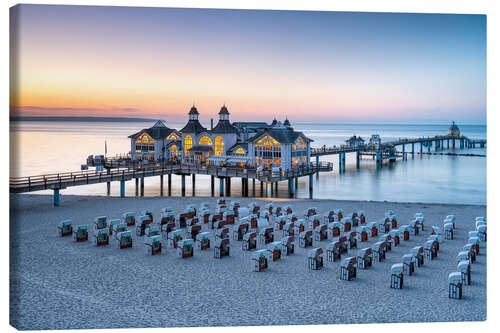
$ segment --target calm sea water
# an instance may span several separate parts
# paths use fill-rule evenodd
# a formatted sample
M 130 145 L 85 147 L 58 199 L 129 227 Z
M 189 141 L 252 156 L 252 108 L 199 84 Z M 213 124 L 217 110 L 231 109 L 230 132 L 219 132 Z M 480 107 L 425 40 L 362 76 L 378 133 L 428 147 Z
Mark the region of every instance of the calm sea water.
M 373 160 L 362 160 L 358 170 L 356 167 L 354 154 L 346 154 L 346 172 L 338 173 L 338 159 L 337 155 L 321 157 L 321 161 L 334 162 L 334 171 L 327 173 L 321 173 L 318 178 L 314 176 L 314 197 L 324 199 L 367 200 L 405 202 L 426 202 L 476 204 L 486 204 L 486 157 L 437 156 L 429 155 L 409 157 L 407 161 L 388 164 L 377 170 Z M 106 139 L 109 156 L 130 151 L 130 142 L 127 136 L 153 124 L 149 122 L 119 123 L 101 122 L 10 122 L 11 156 L 10 169 L 11 177 L 35 175 L 79 170 L 88 155 L 104 154 L 104 143 Z M 431 136 L 445 134 L 449 125 L 422 125 L 324 124 L 301 123 L 292 125 L 314 140 L 313 147 L 340 145 L 353 134 L 361 136 L 366 140 L 373 134 L 379 134 L 384 141 L 407 137 Z M 106 195 L 106 184 L 97 184 L 64 189 L 60 194 Z M 462 133 L 471 138 L 486 139 L 486 126 L 472 125 L 459 125 Z M 210 196 L 210 176 L 196 175 L 196 196 Z M 159 196 L 159 177 L 145 178 L 145 196 Z M 308 198 L 308 178 L 299 179 L 298 197 Z M 180 195 L 180 177 L 174 175 L 172 179 L 172 195 Z M 234 178 L 231 186 L 232 196 L 241 196 L 241 182 Z M 278 196 L 287 197 L 288 184 L 283 182 L 279 185 Z M 126 183 L 126 195 L 135 195 L 135 183 L 131 181 Z M 486 149 L 477 148 L 464 150 L 468 153 L 486 154 Z M 111 184 L 113 196 L 119 196 L 119 182 Z M 192 195 L 191 183 L 188 178 L 186 195 Z M 181 128 L 184 124 L 169 123 L 170 127 Z M 260 188 L 257 181 L 255 195 L 260 195 Z M 252 195 L 252 182 L 248 193 Z M 406 151 L 412 149 L 408 144 Z M 419 145 L 414 149 L 419 152 Z

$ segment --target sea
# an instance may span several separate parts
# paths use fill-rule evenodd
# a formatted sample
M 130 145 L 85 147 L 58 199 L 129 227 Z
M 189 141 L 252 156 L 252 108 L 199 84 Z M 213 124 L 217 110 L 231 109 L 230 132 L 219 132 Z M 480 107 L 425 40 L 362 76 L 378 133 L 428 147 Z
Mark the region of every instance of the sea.
M 409 155 L 407 160 L 384 164 L 381 168 L 377 168 L 375 161 L 367 157 L 361 160 L 359 168 L 356 167 L 355 154 L 346 154 L 346 170 L 339 173 L 338 155 L 320 157 L 320 161 L 334 162 L 333 172 L 325 172 L 313 177 L 313 198 L 319 199 L 466 204 L 486 205 L 487 167 L 486 148 L 460 149 L 457 142 L 457 149 L 444 149 L 437 152 L 469 153 L 483 156 Z M 37 121 L 10 121 L 10 177 L 32 176 L 44 174 L 79 171 L 89 155 L 104 155 L 106 145 L 107 157 L 130 152 L 130 140 L 128 136 L 144 128 L 151 127 L 154 122 L 146 121 L 129 122 Z M 449 125 L 375 124 L 294 123 L 293 127 L 313 140 L 312 147 L 339 145 L 353 135 L 362 136 L 367 142 L 372 134 L 379 134 L 383 142 L 401 138 L 410 138 L 443 135 L 447 133 Z M 67 195 L 106 195 L 106 183 L 66 188 L 61 191 L 62 199 Z M 458 124 L 462 134 L 473 139 L 486 139 L 486 125 L 464 125 Z M 195 196 L 210 196 L 210 176 L 197 175 Z M 145 196 L 160 196 L 160 177 L 145 178 Z M 297 191 L 297 198 L 309 198 L 309 177 L 301 177 Z M 231 184 L 231 196 L 241 197 L 241 182 L 235 178 Z M 180 196 L 180 176 L 172 175 L 172 195 Z M 288 182 L 280 182 L 277 197 L 288 198 Z M 128 181 L 126 185 L 126 196 L 135 196 L 135 181 Z M 251 180 L 249 186 L 249 195 L 260 197 L 260 184 L 256 182 L 254 193 Z M 119 196 L 119 182 L 112 182 L 110 195 Z M 189 177 L 186 182 L 186 196 L 193 195 Z M 179 129 L 185 124 L 168 122 L 168 126 Z M 415 152 L 420 152 L 420 144 L 415 144 Z M 32 193 L 51 194 L 51 190 Z M 406 152 L 411 151 L 411 145 L 406 145 Z

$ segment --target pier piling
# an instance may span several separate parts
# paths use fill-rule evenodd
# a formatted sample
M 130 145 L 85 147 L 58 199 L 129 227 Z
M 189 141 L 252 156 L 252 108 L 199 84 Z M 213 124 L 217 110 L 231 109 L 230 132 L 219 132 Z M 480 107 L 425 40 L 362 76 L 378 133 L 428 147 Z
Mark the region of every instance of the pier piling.
M 53 198 L 53 203 L 54 207 L 58 207 L 60 204 L 60 196 L 59 189 L 55 188 L 57 189 L 54 189 Z
M 213 197 L 215 193 L 215 178 L 212 174 L 211 179 L 211 196 Z
M 108 182 L 106 183 L 107 187 L 107 196 L 110 196 L 111 188 L 111 182 Z
M 256 181 L 254 177 L 252 180 L 253 185 L 252 188 L 252 196 L 255 197 L 255 187 Z
M 143 197 L 144 195 L 144 177 L 145 176 L 141 177 L 140 182 L 140 196 Z
M 196 181 L 196 176 L 193 172 L 192 177 L 192 196 L 195 197 Z
M 185 197 L 185 176 L 183 173 L 181 176 L 181 196 L 184 197 Z
M 230 177 L 226 177 L 226 196 L 229 197 L 231 196 L 231 179 Z
M 219 196 L 222 197 L 224 196 L 224 179 L 223 177 L 219 177 Z
M 260 181 L 260 196 L 263 197 L 264 195 L 264 185 L 262 181 Z
M 126 181 L 122 180 L 120 182 L 120 197 L 123 198 L 125 197 L 125 182 Z
M 313 178 L 312 174 L 310 175 L 309 176 L 309 199 L 313 199 Z
M 139 196 L 139 178 L 135 178 L 135 195 L 136 197 Z
M 360 152 L 358 151 L 356 151 L 356 168 L 359 168 L 360 166 Z
M 172 177 L 171 176 L 173 175 L 169 174 L 168 175 L 168 196 L 171 196 L 171 187 L 172 189 L 171 184 L 172 182 L 171 181 Z
M 162 175 L 160 175 L 160 196 L 163 196 L 164 194 L 164 176 Z
M 298 189 L 298 177 L 295 177 L 294 182 L 295 182 L 294 191 L 294 197 L 296 197 Z

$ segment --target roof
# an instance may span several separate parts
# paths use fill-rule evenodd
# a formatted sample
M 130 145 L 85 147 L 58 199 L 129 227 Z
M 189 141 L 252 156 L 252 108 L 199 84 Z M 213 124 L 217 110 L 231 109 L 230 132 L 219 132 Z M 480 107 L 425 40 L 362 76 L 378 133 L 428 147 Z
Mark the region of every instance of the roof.
M 240 142 L 236 143 L 232 146 L 229 148 L 228 148 L 227 152 L 230 152 L 237 149 L 238 147 L 242 147 L 246 151 L 248 151 L 248 143 L 246 142 Z
M 189 120 L 187 124 L 180 130 L 180 132 L 187 133 L 195 133 L 197 134 L 202 132 L 207 131 L 206 128 L 203 127 L 198 120 Z
M 199 114 L 199 113 L 196 107 L 193 105 L 188 114 Z
M 233 126 L 243 129 L 262 129 L 267 128 L 270 126 L 265 122 L 233 122 Z
M 212 152 L 213 150 L 213 148 L 211 146 L 207 145 L 194 145 L 190 150 L 189 148 L 189 152 Z
M 174 129 L 168 128 L 163 121 L 159 120 L 151 127 L 146 129 L 142 129 L 142 130 L 127 137 L 130 138 L 136 138 L 144 132 L 145 132 L 149 135 L 154 139 L 156 140 L 163 139 L 167 138 L 172 132 L 177 131 Z
M 219 112 L 219 116 L 221 114 L 225 114 L 229 115 L 229 113 L 227 107 L 224 105 Z
M 219 120 L 218 124 L 210 131 L 213 133 L 237 133 L 239 132 L 237 128 L 232 125 L 229 121 L 230 120 Z
M 261 131 L 256 135 L 247 141 L 253 142 L 261 138 L 266 135 L 269 135 L 282 144 L 292 144 L 296 141 L 299 136 L 301 136 L 308 142 L 312 142 L 314 141 L 307 137 L 301 132 L 297 132 L 290 128 L 271 128 Z

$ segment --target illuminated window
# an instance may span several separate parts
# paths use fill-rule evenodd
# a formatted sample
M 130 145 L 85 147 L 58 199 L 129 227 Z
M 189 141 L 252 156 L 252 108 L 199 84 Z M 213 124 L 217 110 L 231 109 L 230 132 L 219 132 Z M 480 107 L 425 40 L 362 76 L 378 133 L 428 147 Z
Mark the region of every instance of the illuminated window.
M 305 165 L 307 161 L 307 145 L 304 140 L 301 136 L 299 136 L 292 146 L 292 168 L 301 164 Z
M 210 137 L 206 136 L 204 136 L 199 139 L 199 144 L 202 145 L 210 145 L 210 146 L 212 145 L 212 141 Z
M 236 149 L 235 153 L 240 155 L 244 155 L 246 154 L 244 149 L 240 147 Z
M 153 138 L 148 134 L 145 131 L 136 138 L 135 144 L 136 142 L 136 152 L 140 153 L 145 152 L 154 152 L 154 146 L 155 142 Z
M 215 139 L 215 155 L 223 155 L 223 148 L 224 144 L 223 139 L 221 136 L 217 136 Z
M 276 167 L 281 166 L 281 147 L 280 143 L 273 138 L 269 136 L 265 136 L 256 142 L 254 150 L 255 154 L 255 166 L 272 167 Z
M 173 132 L 164 140 L 178 140 L 180 139 L 179 135 L 175 132 Z
M 189 155 L 189 149 L 191 149 L 193 144 L 193 141 L 191 136 L 190 135 L 186 135 L 184 139 L 184 153 L 187 158 Z

